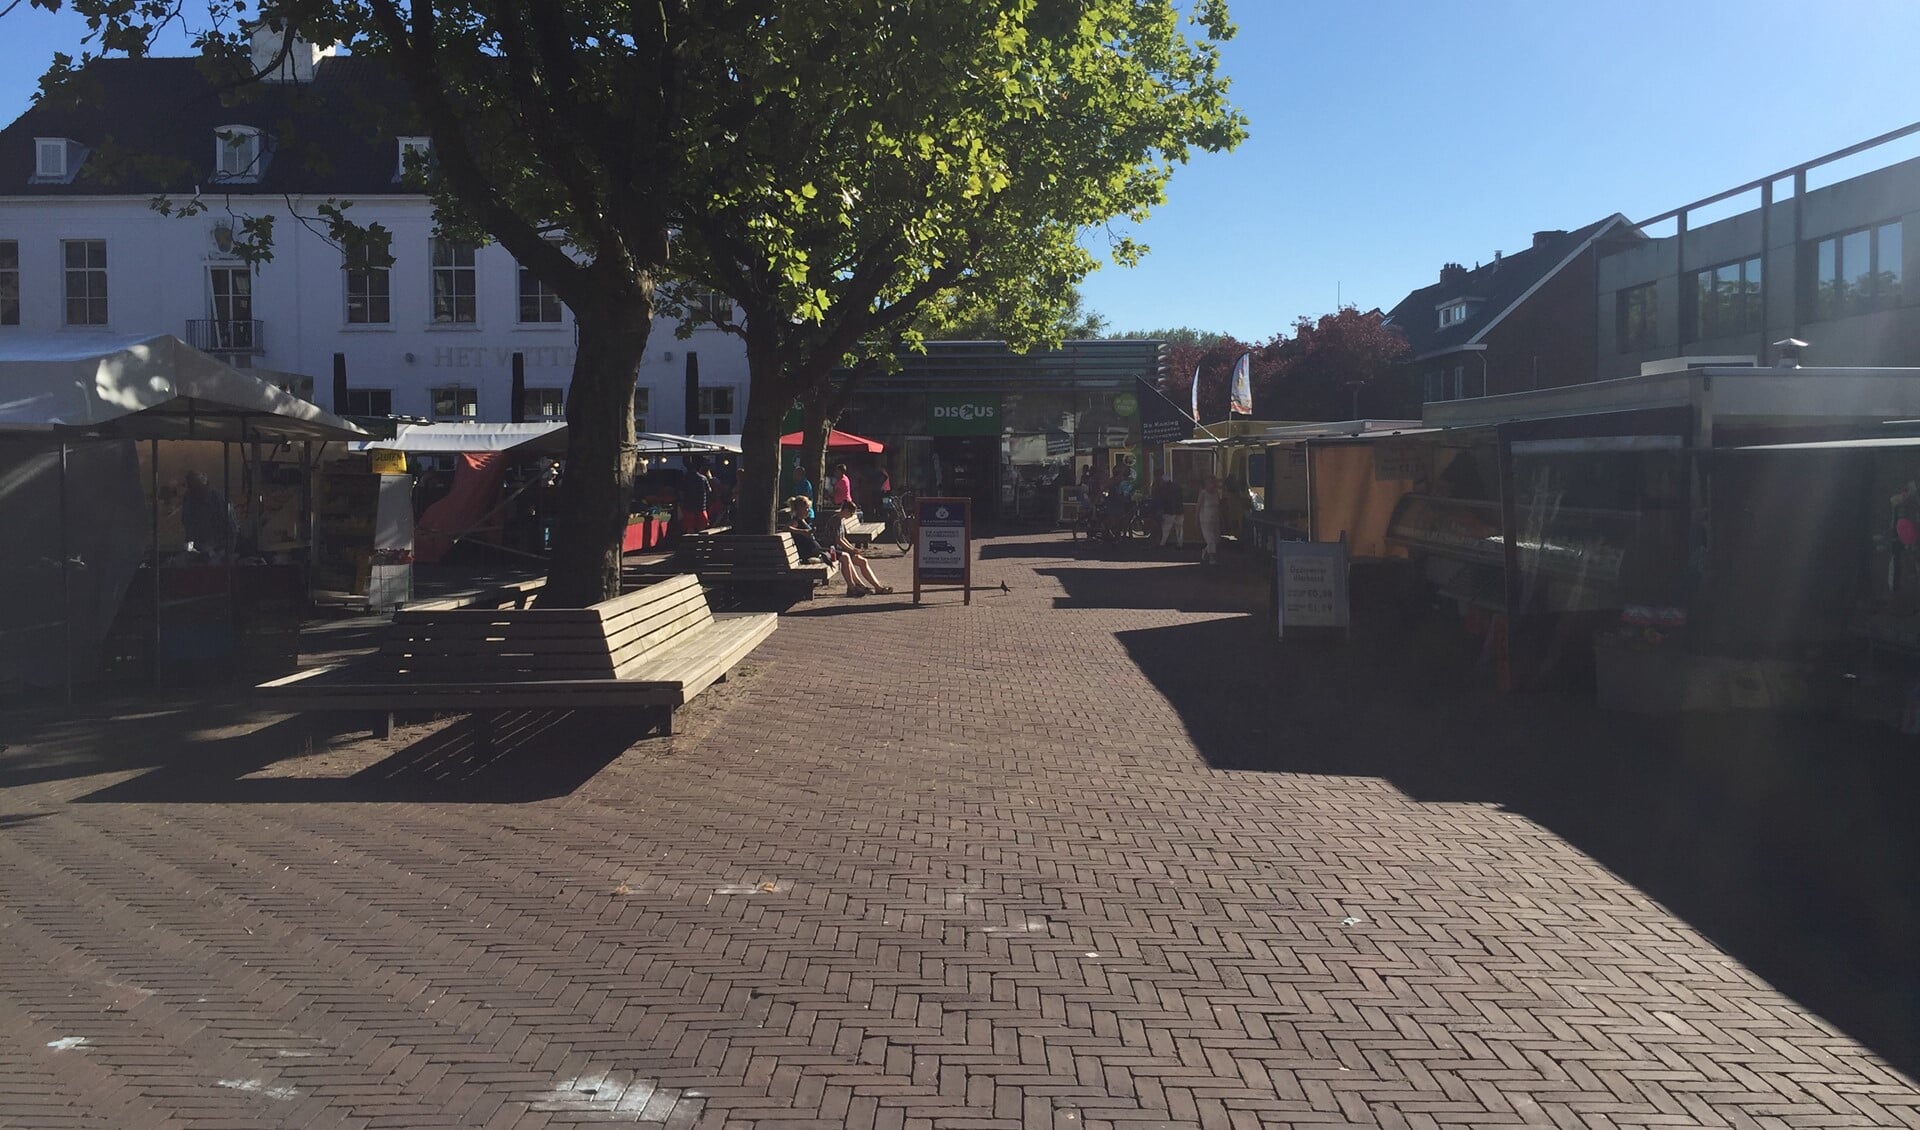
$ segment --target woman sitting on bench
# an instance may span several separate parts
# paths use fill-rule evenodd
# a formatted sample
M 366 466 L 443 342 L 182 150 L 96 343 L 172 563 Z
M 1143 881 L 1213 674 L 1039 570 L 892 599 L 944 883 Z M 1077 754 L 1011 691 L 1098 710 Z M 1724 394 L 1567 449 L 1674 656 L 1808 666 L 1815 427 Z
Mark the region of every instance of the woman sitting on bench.
M 800 560 L 809 563 L 827 560 L 825 551 L 816 538 L 808 520 L 812 506 L 808 499 L 796 496 L 789 501 L 787 517 L 781 528 L 792 535 Z
M 845 524 L 857 520 L 857 510 L 852 500 L 842 502 L 839 512 L 839 520 L 834 529 L 834 548 L 848 579 L 847 596 L 855 597 L 873 594 L 891 594 L 895 589 L 880 584 L 864 552 L 846 538 Z

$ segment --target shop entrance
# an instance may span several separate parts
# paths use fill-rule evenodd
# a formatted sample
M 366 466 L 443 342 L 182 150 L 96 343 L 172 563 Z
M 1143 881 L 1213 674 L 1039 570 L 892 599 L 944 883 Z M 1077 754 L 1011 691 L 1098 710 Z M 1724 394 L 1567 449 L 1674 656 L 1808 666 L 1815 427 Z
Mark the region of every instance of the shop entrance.
M 940 436 L 932 438 L 933 488 L 936 495 L 972 499 L 974 512 L 980 519 L 993 520 L 999 517 L 999 471 L 1000 437 L 996 435 Z

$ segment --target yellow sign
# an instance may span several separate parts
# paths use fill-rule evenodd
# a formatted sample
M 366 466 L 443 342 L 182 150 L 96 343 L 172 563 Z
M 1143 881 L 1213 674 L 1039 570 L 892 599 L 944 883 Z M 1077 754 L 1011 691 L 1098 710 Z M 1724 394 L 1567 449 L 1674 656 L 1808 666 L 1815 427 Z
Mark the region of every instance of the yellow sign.
M 377 474 L 407 474 L 406 457 L 402 451 L 383 449 L 370 449 L 371 470 Z

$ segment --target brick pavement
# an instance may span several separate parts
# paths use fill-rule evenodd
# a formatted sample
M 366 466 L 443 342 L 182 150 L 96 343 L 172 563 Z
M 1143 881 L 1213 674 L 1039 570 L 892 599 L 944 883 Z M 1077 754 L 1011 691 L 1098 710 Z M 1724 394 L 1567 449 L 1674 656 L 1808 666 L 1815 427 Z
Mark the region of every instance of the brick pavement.
M 397 751 L 231 708 L 164 705 L 76 722 L 0 715 L 0 1125 L 17 1126 L 530 1126 L 955 1127 L 1920 1126 L 1899 1003 L 1883 1017 L 1807 982 L 1886 1053 L 1778 991 L 1685 920 L 1690 886 L 1658 903 L 1621 875 L 1647 867 L 1622 841 L 1669 844 L 1657 819 L 1621 837 L 1578 818 L 1625 777 L 1541 770 L 1608 762 L 1605 727 L 1553 716 L 1567 704 L 1449 695 L 1332 655 L 1276 657 L 1248 616 L 1260 585 L 1232 568 L 1074 558 L 1066 541 L 1042 537 L 987 542 L 975 606 L 830 597 L 792 614 L 744 672 L 685 712 L 677 737 L 636 742 L 615 723 L 524 715 L 496 758 L 477 758 L 457 722 L 403 728 Z M 1702 901 L 1702 913 L 1783 980 L 1821 964 L 1769 950 Z M 1568 731 L 1577 760 L 1524 749 L 1529 720 Z M 1886 927 L 1914 953 L 1911 904 L 1889 900 Z M 1717 820 L 1682 855 L 1712 858 L 1729 850 Z

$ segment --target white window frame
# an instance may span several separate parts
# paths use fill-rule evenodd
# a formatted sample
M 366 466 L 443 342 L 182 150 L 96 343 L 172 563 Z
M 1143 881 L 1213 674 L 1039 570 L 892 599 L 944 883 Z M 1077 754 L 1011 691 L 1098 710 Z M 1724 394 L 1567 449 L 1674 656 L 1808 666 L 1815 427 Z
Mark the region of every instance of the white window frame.
M 431 324 L 437 327 L 462 326 L 478 326 L 478 246 L 442 237 L 430 237 L 429 254 L 429 313 Z M 438 311 L 438 296 L 441 277 L 444 272 L 454 286 L 449 296 L 452 303 L 452 316 L 442 319 Z M 465 319 L 459 317 L 459 301 L 458 280 L 463 271 L 469 279 L 467 299 L 471 304 L 471 316 Z M 443 266 L 438 263 L 438 252 L 443 246 L 449 250 L 450 263 Z M 469 261 L 464 265 L 457 262 L 459 251 L 465 251 Z
M 525 387 L 522 391 L 521 418 L 531 422 L 561 421 L 565 419 L 565 388 L 558 386 Z M 542 405 L 538 411 L 534 410 L 534 403 L 550 401 L 556 408 L 550 412 Z
M 19 244 L 16 239 L 0 240 L 0 249 L 7 249 L 11 252 L 0 259 L 0 326 L 20 326 L 22 296 L 20 291 Z M 11 310 L 6 304 L 10 293 Z
M 429 388 L 429 417 L 437 422 L 476 422 L 478 418 L 478 390 L 472 387 L 459 385 L 447 385 Z M 439 409 L 439 402 L 443 393 L 458 394 L 456 398 L 472 408 L 471 412 L 463 410 L 453 413 L 442 413 Z
M 110 292 L 108 275 L 110 259 L 107 254 L 105 238 L 60 240 L 63 281 L 63 304 L 62 315 L 63 325 L 75 328 L 98 328 L 110 325 L 111 307 L 109 301 Z M 97 301 L 100 305 L 101 316 L 99 320 L 72 321 L 72 304 L 76 299 L 72 287 L 76 275 L 90 276 L 99 275 L 100 288 L 97 297 L 90 291 L 77 300 L 89 303 Z M 86 245 L 99 244 L 101 251 L 101 264 L 96 267 L 89 264 L 77 268 L 68 265 L 69 248 L 74 245 Z
M 1445 304 L 1439 310 L 1439 324 L 1442 329 L 1465 321 L 1468 316 L 1468 304 L 1465 300 Z
M 732 424 L 738 413 L 739 397 L 737 388 L 730 385 L 703 386 L 698 389 L 697 414 L 702 435 L 732 434 L 736 431 Z M 709 411 L 708 395 L 722 392 L 727 394 L 729 406 L 725 412 Z M 724 422 L 724 426 L 716 429 L 715 421 Z
M 342 311 L 343 325 L 355 329 L 390 327 L 392 323 L 392 268 L 375 266 L 353 267 L 343 256 L 342 289 L 343 306 Z M 385 302 L 385 316 L 377 319 L 370 317 L 360 320 L 353 319 L 353 281 L 356 274 L 366 275 L 369 280 L 377 273 L 385 280 L 384 294 L 378 296 Z M 373 296 L 370 291 L 362 296 L 370 315 Z
M 70 175 L 71 142 L 67 138 L 35 137 L 35 179 L 64 180 Z M 47 158 L 53 153 L 57 153 L 58 161 L 57 168 L 49 165 Z
M 235 124 L 218 127 L 215 131 L 216 154 L 214 167 L 216 180 L 232 182 L 250 182 L 259 180 L 262 171 L 263 151 L 262 132 L 259 127 Z M 246 158 L 232 162 L 237 167 L 230 169 L 228 158 L 237 154 Z
M 553 328 L 565 324 L 566 306 L 557 293 L 524 266 L 516 263 L 517 286 L 515 311 L 516 315 L 516 324 L 524 327 Z M 526 319 L 526 304 L 530 297 L 540 306 L 536 313 L 544 313 L 547 302 L 551 302 L 554 316 L 550 318 L 542 316 L 532 320 Z
M 396 138 L 396 170 L 394 176 L 396 182 L 404 180 L 408 172 L 408 156 L 412 153 L 420 153 L 426 160 L 431 160 L 432 150 L 431 138 L 422 136 L 404 136 Z
M 253 278 L 251 268 L 243 265 L 209 264 L 206 271 L 208 317 L 213 324 L 213 341 L 224 350 L 248 351 L 257 347 L 253 330 Z M 228 290 L 222 294 L 216 280 L 224 275 Z M 236 316 L 243 311 L 247 317 Z M 244 286 L 235 285 L 244 281 Z M 223 300 L 226 308 L 222 311 Z
M 391 416 L 393 392 L 391 388 L 351 387 L 347 390 L 349 402 L 345 405 L 336 405 L 333 410 L 339 414 L 369 416 Z M 370 398 L 383 393 L 387 401 L 387 411 L 383 413 L 371 412 L 354 412 L 352 402 L 356 396 Z M 366 407 L 371 408 L 373 404 L 367 404 Z

